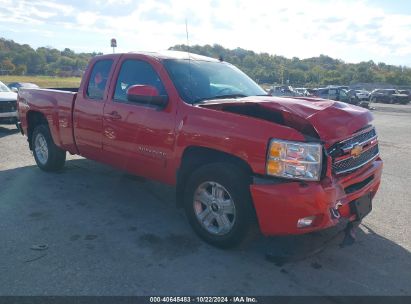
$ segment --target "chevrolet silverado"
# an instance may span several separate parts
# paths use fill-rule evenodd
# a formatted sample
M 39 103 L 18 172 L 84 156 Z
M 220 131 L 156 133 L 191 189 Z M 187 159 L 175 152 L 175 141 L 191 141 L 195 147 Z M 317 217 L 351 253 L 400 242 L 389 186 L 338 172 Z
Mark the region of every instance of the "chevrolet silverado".
M 145 52 L 96 56 L 91 60 L 78 88 L 58 90 L 54 89 L 20 89 L 18 97 L 18 110 L 22 133 L 26 135 L 38 167 L 46 171 L 60 170 L 64 165 L 67 152 L 107 164 L 134 174 L 175 186 L 178 205 L 184 208 L 192 228 L 204 240 L 218 247 L 231 247 L 242 241 L 252 225 L 257 225 L 265 236 L 309 233 L 337 225 L 341 221 L 358 222 L 371 211 L 373 198 L 380 184 L 382 169 L 376 131 L 372 123 L 372 115 L 368 110 L 337 101 L 306 97 L 272 97 L 236 67 L 224 61 L 182 52 L 166 51 L 157 53 Z

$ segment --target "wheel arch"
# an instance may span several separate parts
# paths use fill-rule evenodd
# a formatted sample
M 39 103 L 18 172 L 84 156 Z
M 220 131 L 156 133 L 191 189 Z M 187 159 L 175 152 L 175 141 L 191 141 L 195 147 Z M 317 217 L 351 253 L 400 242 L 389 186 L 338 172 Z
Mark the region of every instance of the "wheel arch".
M 189 146 L 183 152 L 180 166 L 177 171 L 176 201 L 178 208 L 182 206 L 185 185 L 192 172 L 204 165 L 219 162 L 228 163 L 237 167 L 241 170 L 250 178 L 249 180 L 250 184 L 253 172 L 251 166 L 244 160 L 237 156 L 215 149 L 198 146 Z
M 27 114 L 27 133 L 29 145 L 30 150 L 32 150 L 32 137 L 34 129 L 39 125 L 44 124 L 48 125 L 48 122 L 44 114 L 38 111 L 29 111 Z

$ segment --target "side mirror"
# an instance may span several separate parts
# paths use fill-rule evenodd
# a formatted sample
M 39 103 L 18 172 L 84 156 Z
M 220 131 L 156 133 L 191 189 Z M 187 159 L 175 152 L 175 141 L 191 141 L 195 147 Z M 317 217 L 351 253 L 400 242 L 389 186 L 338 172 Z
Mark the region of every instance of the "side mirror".
M 168 103 L 168 96 L 164 95 L 159 95 L 158 90 L 154 86 L 146 85 L 134 85 L 129 87 L 127 91 L 127 100 L 131 102 L 140 103 L 142 104 L 153 105 L 160 108 L 165 108 Z
M 12 92 L 18 93 L 18 89 L 16 87 L 12 87 L 10 88 Z

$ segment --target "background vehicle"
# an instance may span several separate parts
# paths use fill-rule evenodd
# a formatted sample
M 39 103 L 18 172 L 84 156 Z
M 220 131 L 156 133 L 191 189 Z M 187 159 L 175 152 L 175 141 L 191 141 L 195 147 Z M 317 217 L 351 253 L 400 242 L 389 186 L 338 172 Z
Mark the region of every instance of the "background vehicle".
M 348 86 L 340 85 L 329 85 L 325 88 L 333 88 L 340 89 L 349 90 L 349 87 Z
M 355 90 L 351 89 L 349 90 L 345 90 L 346 93 L 348 97 L 348 99 L 347 103 L 348 103 L 365 108 L 369 109 L 369 101 L 366 99 L 360 99 L 358 96 L 358 92 Z
M 319 90 L 315 88 L 313 89 L 308 88 L 306 89 L 309 94 L 311 94 L 308 96 L 317 96 L 317 91 Z
M 263 235 L 301 234 L 334 226 L 343 221 L 359 221 L 371 211 L 371 202 L 379 187 L 382 169 L 376 132 L 371 124 L 372 116 L 369 111 L 350 105 L 342 106 L 338 102 L 307 97 L 271 97 L 245 74 L 230 64 L 199 55 L 168 51 L 161 53 L 143 53 L 113 54 L 94 57 L 88 65 L 79 89 L 56 90 L 50 89 L 21 89 L 17 100 L 22 132 L 28 137 L 29 146 L 39 167 L 46 171 L 58 170 L 64 167 L 66 151 L 108 164 L 131 173 L 175 186 L 178 204 L 184 208 L 191 226 L 202 239 L 216 246 L 225 247 L 234 246 L 244 239 L 256 219 Z
M 403 94 L 408 96 L 408 102 L 410 102 L 411 100 L 411 90 L 398 90 L 398 93 Z
M 301 96 L 311 96 L 311 95 L 307 89 L 305 88 L 295 88 L 295 91 L 301 94 Z
M 316 97 L 317 96 L 321 98 L 339 101 L 350 103 L 350 98 L 348 97 L 346 92 L 348 91 L 342 87 L 328 87 L 326 88 L 319 88 L 316 93 Z
M 0 124 L 13 124 L 17 123 L 17 95 L 16 93 L 11 91 L 5 84 L 0 81 Z
M 274 96 L 303 96 L 303 94 L 297 91 L 291 86 L 274 86 L 270 89 L 269 94 L 269 95 Z
M 397 103 L 401 104 L 405 104 L 409 103 L 409 97 L 408 95 L 399 93 L 397 90 L 393 89 L 379 89 L 372 91 L 372 92 L 370 96 L 370 101 L 372 102 L 379 103 L 379 102 L 392 104 Z
M 7 85 L 12 91 L 17 92 L 21 88 L 39 88 L 39 86 L 33 83 L 17 82 L 12 82 Z
M 369 101 L 370 97 L 370 92 L 369 92 L 365 90 L 355 90 L 356 94 L 356 96 L 357 96 L 359 100 L 364 101 Z

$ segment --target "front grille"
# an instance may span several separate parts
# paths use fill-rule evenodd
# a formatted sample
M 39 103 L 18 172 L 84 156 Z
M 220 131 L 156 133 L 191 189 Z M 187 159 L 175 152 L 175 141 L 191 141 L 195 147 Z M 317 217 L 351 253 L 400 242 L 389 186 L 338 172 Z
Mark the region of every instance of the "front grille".
M 16 101 L 0 101 L 0 113 L 3 113 L 16 111 Z
M 341 161 L 335 162 L 333 165 L 333 169 L 334 173 L 338 174 L 347 173 L 355 170 L 358 169 L 371 161 L 376 158 L 379 154 L 379 152 L 378 145 L 376 145 L 362 153 L 359 157 L 353 158 L 355 157 L 350 157 Z
M 377 137 L 376 133 L 375 128 L 372 127 L 370 130 L 369 128 L 355 136 L 341 142 L 340 141 L 340 145 L 342 144 L 341 148 L 344 150 L 351 150 L 354 145 L 358 144 L 363 145 L 369 141 Z
M 355 135 L 334 145 L 332 151 L 333 159 L 332 170 L 334 174 L 340 174 L 349 173 L 362 167 L 376 159 L 379 154 L 379 148 L 376 139 L 377 139 L 376 130 L 372 127 L 368 127 Z M 363 148 L 359 155 L 354 155 L 353 150 L 358 148 Z

